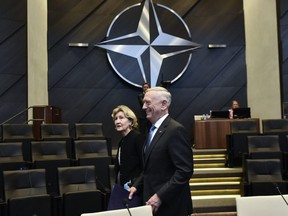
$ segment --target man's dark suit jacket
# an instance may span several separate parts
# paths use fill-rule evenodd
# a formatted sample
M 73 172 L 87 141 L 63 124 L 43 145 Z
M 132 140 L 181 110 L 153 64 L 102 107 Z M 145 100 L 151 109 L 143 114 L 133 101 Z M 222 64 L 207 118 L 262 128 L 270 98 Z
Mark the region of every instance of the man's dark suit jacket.
M 162 203 L 156 215 L 159 216 L 186 216 L 192 214 L 192 203 L 189 185 L 189 181 L 193 173 L 193 153 L 188 141 L 187 134 L 183 126 L 168 116 L 158 129 L 147 151 L 144 156 L 144 169 L 142 178 L 134 185 L 137 189 L 143 187 L 143 201 L 145 202 L 156 193 L 162 201 Z

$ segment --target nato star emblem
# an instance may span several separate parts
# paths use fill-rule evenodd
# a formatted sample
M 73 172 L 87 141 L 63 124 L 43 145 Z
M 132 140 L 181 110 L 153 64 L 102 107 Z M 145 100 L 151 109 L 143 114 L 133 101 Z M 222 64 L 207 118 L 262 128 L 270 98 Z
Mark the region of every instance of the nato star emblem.
M 183 20 L 177 13 L 165 6 L 158 4 L 153 4 L 152 0 L 146 0 L 144 3 L 132 5 L 124 10 L 114 18 L 109 28 L 106 36 L 106 40 L 95 45 L 96 46 L 107 50 L 107 56 L 112 67 L 121 78 L 134 86 L 141 87 L 144 82 L 149 82 L 151 87 L 158 85 L 164 79 L 169 79 L 172 83 L 181 77 L 187 68 L 191 60 L 193 51 L 202 46 L 191 41 L 191 34 L 186 24 Z M 166 23 L 173 22 L 175 25 L 168 30 L 176 32 L 178 28 L 182 29 L 185 34 L 183 37 L 165 31 L 158 14 L 165 14 L 172 19 L 166 21 Z M 171 60 L 173 62 L 173 57 L 179 64 L 173 70 L 171 74 L 165 65 Z M 182 55 L 180 63 L 175 57 Z M 140 15 L 139 18 L 136 17 L 137 11 Z M 176 63 L 170 63 L 172 65 Z

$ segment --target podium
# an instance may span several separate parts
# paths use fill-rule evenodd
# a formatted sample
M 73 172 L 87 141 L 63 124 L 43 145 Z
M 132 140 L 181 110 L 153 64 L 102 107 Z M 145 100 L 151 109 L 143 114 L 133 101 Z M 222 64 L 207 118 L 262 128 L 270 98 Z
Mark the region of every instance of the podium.
M 207 120 L 196 120 L 195 123 L 195 147 L 196 149 L 211 148 L 216 148 L 214 149 L 222 148 L 226 148 L 226 135 L 230 134 L 231 129 L 230 128 L 230 120 L 228 119 L 211 119 Z
M 62 122 L 61 115 L 61 109 L 57 107 L 53 106 L 34 106 L 32 107 L 33 125 L 33 132 L 34 136 L 36 139 L 40 139 L 41 137 L 41 124 L 46 123 L 60 123 Z

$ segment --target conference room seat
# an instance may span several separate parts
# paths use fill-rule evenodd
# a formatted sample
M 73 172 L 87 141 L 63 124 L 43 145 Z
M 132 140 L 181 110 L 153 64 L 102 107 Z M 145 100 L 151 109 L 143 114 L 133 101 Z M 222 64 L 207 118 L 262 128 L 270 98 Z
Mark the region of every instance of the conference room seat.
M 22 142 L 18 142 L 4 143 L 0 142 L 0 176 L 2 177 L 3 175 L 3 171 L 14 170 L 19 170 L 26 169 L 29 167 L 29 163 L 26 162 L 23 157 L 22 146 Z M 3 178 L 1 178 L 0 179 L 0 194 L 4 194 L 4 185 Z M 3 206 L 4 200 L 0 199 L 0 203 L 2 203 L 2 208 Z
M 283 171 L 280 159 L 246 159 L 243 167 L 243 171 L 244 175 L 243 180 L 241 183 L 241 196 L 248 196 L 271 195 L 279 195 L 280 193 L 285 194 L 287 193 L 287 181 L 284 180 L 283 175 Z
M 29 168 L 29 164 L 28 162 L 24 160 L 23 151 L 23 143 L 21 142 L 1 142 L 0 145 L 0 171 L 11 170 L 16 170 L 25 169 Z
M 104 195 L 104 201 L 106 206 L 108 205 L 108 201 L 111 193 L 111 185 L 109 173 L 109 167 L 112 163 L 112 157 L 108 155 L 107 144 L 107 140 L 76 140 L 74 144 L 75 148 L 75 154 L 76 166 L 84 166 L 91 165 L 95 166 L 95 171 L 97 184 L 97 188 L 102 191 Z
M 2 123 L 0 126 L 0 142 L 4 141 L 3 140 L 3 134 L 2 129 L 3 131 L 2 127 Z
M 283 154 L 280 148 L 279 140 L 279 136 L 277 135 L 257 135 L 255 136 L 249 136 L 247 137 L 248 147 L 248 157 L 254 159 L 272 159 L 276 158 L 281 160 L 283 163 Z
M 75 140 L 106 140 L 107 142 L 108 151 L 108 155 L 111 156 L 112 154 L 112 148 L 111 139 L 105 136 L 103 130 L 103 123 L 75 123 Z
M 99 212 L 104 210 L 103 194 L 97 187 L 95 170 L 95 166 L 77 166 L 75 167 L 62 167 L 58 168 L 58 175 L 59 193 L 61 197 L 60 201 L 59 210 L 59 214 L 62 216 L 78 216 L 83 213 L 94 212 Z
M 111 189 L 110 187 L 109 170 L 109 165 L 112 164 L 112 159 L 108 154 L 107 145 L 107 141 L 105 140 L 76 140 L 74 143 L 75 149 L 75 153 L 76 165 L 81 166 L 90 165 L 94 165 L 95 167 L 96 174 L 97 178 L 98 187 L 101 191 L 109 193 Z
M 75 148 L 75 152 L 76 158 L 87 157 L 92 156 L 90 157 L 101 156 L 108 156 L 108 145 L 106 140 L 76 140 L 74 143 Z
M 248 152 L 247 136 L 252 135 L 259 135 L 259 121 L 258 121 L 251 119 L 242 119 L 244 120 L 236 121 L 231 121 L 230 124 L 231 130 L 231 134 L 227 135 L 227 145 L 226 162 L 226 166 L 231 167 L 240 167 L 242 166 L 243 154 L 247 154 Z
M 285 170 L 285 176 L 287 177 L 284 177 L 288 179 L 288 152 L 287 151 L 283 151 L 284 159 L 283 158 L 284 162 Z M 285 145 L 288 145 L 288 135 L 285 135 Z
M 57 176 L 58 172 L 57 167 L 68 167 L 72 165 L 71 159 L 68 157 L 66 145 L 67 145 L 66 141 L 60 141 L 56 140 L 54 141 L 35 141 L 31 143 L 32 155 L 32 168 L 36 169 L 39 168 L 44 168 L 46 171 L 46 175 L 47 189 L 48 193 L 54 196 L 58 196 L 58 178 Z
M 288 144 L 287 140 L 288 132 L 288 119 L 263 119 L 262 122 L 263 134 L 268 135 L 277 135 L 279 136 L 279 140 L 280 148 L 283 153 L 284 157 L 284 165 L 286 168 L 286 176 L 288 176 Z
M 73 141 L 70 135 L 69 126 L 69 124 L 67 123 L 51 123 L 47 124 L 41 124 L 41 140 L 48 141 L 66 141 L 66 145 L 68 157 L 70 158 L 74 158 L 74 154 L 73 149 L 74 149 L 73 145 Z
M 254 159 L 278 159 L 281 161 L 281 165 L 286 178 L 285 170 L 287 169 L 286 161 L 284 152 L 282 152 L 280 148 L 279 139 L 278 135 L 261 135 L 257 136 L 249 136 L 247 137 L 248 143 L 248 154 L 244 154 L 244 155 L 243 159 L 247 158 Z
M 32 216 L 30 215 L 52 216 L 53 212 L 52 197 L 47 193 L 45 177 L 45 169 L 34 169 L 32 170 L 25 170 L 5 171 L 3 172 L 4 186 L 4 192 L 1 198 L 5 200 L 4 212 L 4 216 Z
M 103 131 L 103 124 L 101 123 L 75 123 L 75 139 L 105 139 L 105 137 Z
M 280 132 L 284 132 L 288 133 L 288 119 L 263 119 L 262 122 L 263 133 L 269 133 L 276 132 L 276 133 Z
M 33 132 L 33 125 L 31 124 L 3 124 L 2 127 L 3 138 L 3 142 L 22 142 L 23 144 L 23 151 L 24 159 L 27 161 L 31 161 L 31 141 L 35 140 Z
M 34 139 L 33 130 L 33 125 L 29 124 L 4 124 L 2 125 L 3 135 L 3 140 L 7 140 L 26 139 Z
M 234 134 L 243 134 L 250 133 L 259 133 L 259 122 L 252 119 L 242 119 L 244 120 L 235 121 L 231 121 L 230 123 L 231 129 L 231 133 Z
M 288 152 L 288 145 L 286 139 L 286 135 L 288 135 L 288 119 L 263 119 L 262 122 L 263 134 L 268 135 L 278 135 L 279 137 L 279 141 L 281 150 L 285 152 Z
M 70 138 L 69 125 L 68 123 L 51 123 L 47 124 L 42 124 L 41 127 L 41 137 L 43 140 L 52 139 L 61 139 L 61 138 L 65 139 Z

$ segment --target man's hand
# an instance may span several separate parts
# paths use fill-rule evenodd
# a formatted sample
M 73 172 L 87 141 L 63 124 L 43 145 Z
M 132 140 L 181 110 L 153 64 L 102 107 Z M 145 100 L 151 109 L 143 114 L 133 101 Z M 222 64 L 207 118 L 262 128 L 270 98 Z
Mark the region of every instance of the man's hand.
M 132 186 L 133 187 L 131 187 L 127 190 L 131 193 L 129 193 L 129 197 L 127 197 L 131 200 L 133 197 L 134 193 L 138 192 L 137 191 L 137 188 L 136 188 Z
M 154 194 L 146 203 L 146 205 L 151 205 L 152 207 L 153 212 L 156 213 L 158 210 L 162 202 L 161 201 L 157 194 Z

